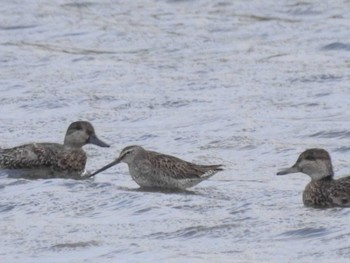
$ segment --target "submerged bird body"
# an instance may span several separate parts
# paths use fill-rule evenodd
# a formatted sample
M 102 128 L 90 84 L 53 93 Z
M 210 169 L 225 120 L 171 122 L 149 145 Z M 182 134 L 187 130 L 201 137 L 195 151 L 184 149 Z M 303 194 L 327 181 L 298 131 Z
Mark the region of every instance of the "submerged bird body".
M 291 167 L 278 172 L 277 175 L 285 175 L 285 174 L 301 172 L 311 176 L 311 182 L 308 183 L 303 192 L 303 202 L 305 206 L 322 208 L 331 207 L 350 207 L 350 177 L 345 177 L 335 180 L 330 156 L 328 152 L 323 149 L 309 149 L 303 152 L 299 157 L 296 163 Z
M 86 144 L 91 143 L 103 147 L 108 147 L 108 145 L 97 138 L 93 127 L 89 122 L 79 121 L 71 124 L 68 129 L 65 137 L 64 144 L 52 143 L 35 143 L 23 145 L 7 149 L 0 149 L 0 169 L 4 170 L 12 176 L 17 176 L 31 178 L 51 178 L 56 177 L 80 179 L 82 174 L 84 171 L 87 158 L 86 154 L 82 148 Z
M 217 172 L 222 170 L 221 165 L 198 165 L 185 161 L 173 156 L 167 155 L 152 151 L 148 151 L 140 146 L 128 146 L 122 150 L 118 159 L 90 175 L 92 176 L 108 168 L 121 162 L 124 162 L 128 164 L 130 175 L 135 182 L 142 187 L 147 188 L 183 189 L 191 187 L 212 176 Z
M 303 193 L 303 202 L 306 206 L 317 207 L 333 207 L 337 206 L 344 207 L 350 207 L 350 177 L 346 177 L 335 180 L 336 179 L 330 178 L 324 178 L 320 180 L 315 181 L 311 181 L 306 187 Z
M 169 155 L 161 154 L 157 152 L 143 150 L 137 155 L 132 163 L 128 163 L 130 173 L 133 180 L 142 187 L 178 188 L 183 189 L 191 187 L 210 177 L 220 170 L 220 165 L 210 165 L 212 166 L 194 164 Z

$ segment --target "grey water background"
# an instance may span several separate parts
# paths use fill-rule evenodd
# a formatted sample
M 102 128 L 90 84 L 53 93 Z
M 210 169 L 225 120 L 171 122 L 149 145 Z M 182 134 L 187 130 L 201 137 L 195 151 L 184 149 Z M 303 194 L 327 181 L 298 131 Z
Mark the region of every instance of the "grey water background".
M 149 0 L 127 1 L 24 1 L 2 0 L 0 7 L 0 145 L 5 148 L 36 141 L 62 142 L 69 123 L 81 119 L 93 122 L 99 137 L 113 145 L 109 149 L 85 146 L 89 157 L 87 169 L 92 171 L 112 161 L 123 147 L 132 144 L 140 144 L 146 148 L 174 155 L 198 163 L 224 163 L 225 170 L 193 188 L 188 193 L 141 192 L 129 176 L 126 164 L 114 167 L 90 180 L 80 181 L 59 179 L 31 180 L 9 178 L 3 173 L 0 177 L 0 262 L 334 262 L 350 262 L 350 209 L 311 209 L 303 206 L 300 195 L 310 178 L 301 174 L 277 177 L 277 171 L 294 163 L 300 152 L 311 147 L 321 147 L 331 151 L 336 177 L 350 172 L 350 108 L 349 104 L 350 52 L 350 1 L 208 1 L 155 1 Z

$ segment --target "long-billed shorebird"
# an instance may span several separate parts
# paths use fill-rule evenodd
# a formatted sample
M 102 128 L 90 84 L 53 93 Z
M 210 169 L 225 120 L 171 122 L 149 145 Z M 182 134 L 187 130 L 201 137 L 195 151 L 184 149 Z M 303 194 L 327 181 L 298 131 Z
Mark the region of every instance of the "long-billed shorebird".
M 93 173 L 89 176 L 93 176 L 121 162 L 128 163 L 129 171 L 133 180 L 140 186 L 144 188 L 184 189 L 191 187 L 212 176 L 219 171 L 223 170 L 220 165 L 199 165 L 182 160 L 176 157 L 152 151 L 148 151 L 141 147 L 141 146 L 126 146 L 121 152 L 119 156 L 116 160 Z
M 64 140 L 64 144 L 52 143 L 32 143 L 6 149 L 0 149 L 0 169 L 6 171 L 9 175 L 30 178 L 51 178 L 56 177 L 81 179 L 84 175 L 87 158 L 86 154 L 82 148 L 85 144 L 94 144 L 101 147 L 109 147 L 109 145 L 99 139 L 96 135 L 93 126 L 88 121 L 78 121 L 70 124 L 66 133 Z
M 335 180 L 330 156 L 326 150 L 314 148 L 315 149 L 308 149 L 301 154 L 295 164 L 291 167 L 278 172 L 277 175 L 282 175 L 301 172 L 310 176 L 311 177 L 311 181 L 306 187 L 303 193 L 303 202 L 305 206 L 316 207 L 322 208 L 339 206 L 340 207 L 350 207 L 350 176 Z

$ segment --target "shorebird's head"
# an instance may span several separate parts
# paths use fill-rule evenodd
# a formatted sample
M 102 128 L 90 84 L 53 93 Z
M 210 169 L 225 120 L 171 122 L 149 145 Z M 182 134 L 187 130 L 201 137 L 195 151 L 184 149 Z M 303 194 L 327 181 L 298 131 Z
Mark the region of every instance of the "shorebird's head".
M 109 145 L 102 141 L 96 136 L 94 128 L 91 123 L 90 123 L 86 121 L 78 121 L 70 124 L 67 131 L 65 136 L 64 145 L 70 147 L 79 148 L 87 144 L 94 144 L 101 147 L 109 147 Z
M 90 173 L 90 177 L 95 175 L 109 168 L 122 162 L 129 164 L 133 162 L 136 156 L 143 151 L 145 151 L 141 146 L 133 145 L 132 146 L 128 146 L 123 149 L 120 154 L 118 158 L 114 161 L 96 171 L 91 174 Z
M 314 149 L 309 149 L 301 153 L 295 164 L 291 167 L 283 170 L 277 173 L 277 175 L 282 175 L 301 172 L 310 176 L 312 180 L 319 180 L 326 177 L 334 175 L 330 156 L 328 152 L 324 149 L 312 148 Z
M 119 162 L 123 162 L 128 164 L 134 161 L 135 157 L 141 152 L 145 150 L 140 146 L 134 145 L 130 146 L 128 146 L 123 149 L 120 154 L 117 160 L 119 160 Z

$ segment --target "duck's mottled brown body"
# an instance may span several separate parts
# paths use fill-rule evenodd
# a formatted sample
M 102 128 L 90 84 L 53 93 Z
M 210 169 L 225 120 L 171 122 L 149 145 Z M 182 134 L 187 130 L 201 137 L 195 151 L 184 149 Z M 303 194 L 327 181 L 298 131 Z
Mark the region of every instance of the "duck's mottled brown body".
M 316 149 L 309 149 L 303 152 L 299 157 L 296 163 L 291 167 L 278 172 L 277 175 L 281 175 L 300 172 L 307 174 L 311 177 L 311 181 L 305 188 L 303 195 L 303 202 L 305 206 L 320 208 L 335 207 L 350 207 L 350 177 L 345 177 L 335 180 L 330 156 L 328 152 L 323 149 Z
M 350 207 L 350 177 L 346 177 L 335 180 L 331 177 L 327 177 L 320 180 L 314 180 L 309 183 L 305 188 L 303 195 L 303 201 L 306 206 L 317 207 L 333 207 L 337 206 L 344 207 Z
M 50 143 L 35 143 L 23 145 L 7 149 L 0 149 L 0 169 L 6 170 L 10 175 L 31 178 L 50 178 L 55 177 L 81 179 L 81 176 L 84 172 L 87 159 L 86 154 L 82 148 L 85 144 L 90 143 L 103 147 L 108 147 L 108 145 L 98 139 L 95 134 L 93 126 L 88 122 L 79 121 L 71 124 L 68 129 L 65 138 L 64 144 Z
M 124 162 L 128 164 L 131 176 L 136 183 L 142 187 L 149 188 L 181 189 L 185 189 L 193 186 L 210 177 L 216 173 L 222 170 L 221 165 L 199 165 L 182 160 L 176 157 L 152 151 L 148 151 L 140 146 L 128 146 L 122 150 L 118 159 L 90 175 L 92 176 L 120 162 Z

